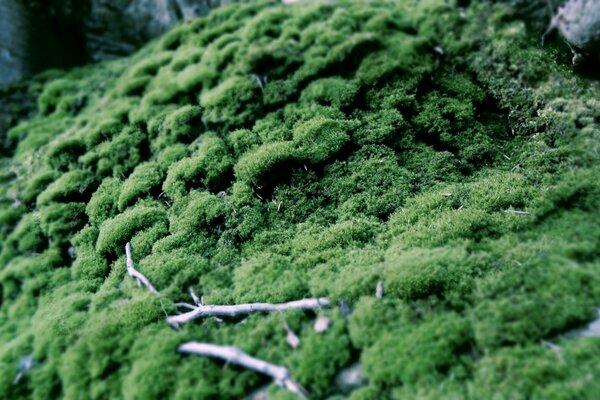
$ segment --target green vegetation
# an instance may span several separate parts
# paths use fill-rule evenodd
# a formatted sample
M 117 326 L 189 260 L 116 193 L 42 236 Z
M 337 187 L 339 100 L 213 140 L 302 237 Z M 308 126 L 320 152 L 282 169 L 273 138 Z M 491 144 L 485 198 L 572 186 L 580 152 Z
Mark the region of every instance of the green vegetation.
M 29 118 L 19 109 L 19 118 L 4 118 L 0 173 L 0 398 L 240 399 L 269 382 L 264 376 L 210 359 L 177 354 L 177 346 L 189 340 L 236 346 L 252 355 L 289 368 L 293 377 L 316 399 L 596 399 L 600 397 L 599 337 L 571 338 L 564 334 L 593 320 L 600 303 L 600 96 L 597 81 L 573 71 L 567 46 L 551 39 L 542 50 L 536 31 L 514 8 L 519 2 L 471 2 L 461 13 L 455 2 L 439 0 L 302 2 L 289 7 L 274 0 L 230 5 L 178 27 L 129 58 L 36 78 L 31 84 L 37 96 L 37 113 Z M 329 310 L 251 316 L 245 319 L 197 320 L 174 331 L 163 318 L 176 312 L 175 302 L 188 301 L 191 287 L 209 304 L 288 301 L 326 295 L 335 306 Z M 369 383 L 349 393 L 340 393 L 334 384 L 337 373 L 359 361 Z M 124 244 L 131 241 L 136 266 L 162 294 L 155 298 L 126 274 Z M 30 355 L 36 363 L 15 383 L 20 361 Z M 317 315 L 327 315 L 332 325 L 319 334 L 313 328 Z M 300 348 L 292 349 L 286 341 L 286 324 L 300 339 Z M 270 399 L 289 399 L 290 394 L 271 384 Z M 383 283 L 383 298 L 374 296 L 378 281 Z

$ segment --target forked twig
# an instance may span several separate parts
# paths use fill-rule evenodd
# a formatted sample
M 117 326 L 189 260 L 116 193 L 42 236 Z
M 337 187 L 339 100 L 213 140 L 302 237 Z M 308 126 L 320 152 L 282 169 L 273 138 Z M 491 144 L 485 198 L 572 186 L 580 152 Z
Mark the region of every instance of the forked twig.
M 129 242 L 125 245 L 127 271 L 128 275 L 137 280 L 138 284 L 142 284 L 152 293 L 159 296 L 159 293 L 147 278 L 140 272 L 135 269 L 133 260 L 131 252 L 131 246 Z
M 284 311 L 292 309 L 307 310 L 312 310 L 331 307 L 328 298 L 311 298 L 306 299 L 277 304 L 265 303 L 254 303 L 234 305 L 207 305 L 199 304 L 190 311 L 179 315 L 169 316 L 166 321 L 173 326 L 177 327 L 181 324 L 187 323 L 196 319 L 206 317 L 235 317 L 241 315 L 246 315 L 256 313 L 263 313 Z
M 238 365 L 255 371 L 271 377 L 278 386 L 303 398 L 307 397 L 304 389 L 292 379 L 287 368 L 269 363 L 265 361 L 251 356 L 245 353 L 236 347 L 215 345 L 206 343 L 196 342 L 189 342 L 182 344 L 177 348 L 180 353 L 192 354 L 220 359 L 232 364 Z

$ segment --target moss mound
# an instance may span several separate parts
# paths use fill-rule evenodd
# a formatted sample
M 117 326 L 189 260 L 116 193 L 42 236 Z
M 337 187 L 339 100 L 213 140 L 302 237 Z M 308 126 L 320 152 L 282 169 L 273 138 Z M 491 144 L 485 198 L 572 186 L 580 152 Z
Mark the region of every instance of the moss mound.
M 569 338 L 564 334 L 591 321 L 600 302 L 600 96 L 598 84 L 571 71 L 568 48 L 556 41 L 541 49 L 536 34 L 521 20 L 512 3 L 471 2 L 467 9 L 443 0 L 412 1 L 305 2 L 288 7 L 272 0 L 224 7 L 205 17 L 177 27 L 130 58 L 55 74 L 36 81 L 37 113 L 7 119 L 0 167 L 0 398 L 240 399 L 270 381 L 256 373 L 205 358 L 179 355 L 176 346 L 190 340 L 236 346 L 255 356 L 286 367 L 315 399 L 452 398 L 595 399 L 600 397 L 599 338 Z M 332 320 L 329 329 L 317 334 L 312 311 L 256 316 L 234 321 L 198 320 L 176 332 L 164 322 L 164 313 L 175 314 L 174 302 L 187 301 L 190 286 L 210 304 L 287 301 L 327 295 L 335 307 L 321 312 Z M 130 241 L 137 266 L 156 286 L 162 297 L 154 297 L 127 277 L 123 246 Z M 368 384 L 346 394 L 334 384 L 337 373 L 360 360 Z M 286 325 L 300 337 L 300 348 L 292 349 L 286 342 Z M 270 399 L 290 398 L 290 394 L 271 384 Z M 383 283 L 383 298 L 374 296 L 378 281 Z

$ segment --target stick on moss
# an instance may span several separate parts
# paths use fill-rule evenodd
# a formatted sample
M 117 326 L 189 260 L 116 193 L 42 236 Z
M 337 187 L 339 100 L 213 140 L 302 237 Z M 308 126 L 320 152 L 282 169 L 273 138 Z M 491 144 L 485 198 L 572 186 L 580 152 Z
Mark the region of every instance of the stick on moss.
M 181 314 L 168 317 L 167 322 L 177 328 L 180 324 L 184 324 L 199 318 L 208 317 L 233 317 L 256 313 L 263 313 L 283 311 L 292 309 L 307 310 L 312 310 L 331 307 L 328 298 L 311 298 L 277 304 L 265 303 L 254 303 L 234 305 L 197 305 L 192 311 Z
M 276 384 L 282 388 L 295 394 L 302 398 L 307 398 L 305 391 L 301 386 L 292 379 L 287 368 L 275 365 L 247 354 L 235 347 L 227 346 L 222 346 L 197 342 L 188 342 L 178 347 L 179 353 L 196 354 L 196 355 L 222 359 L 228 363 L 235 364 L 258 372 L 273 378 Z
M 148 279 L 140 272 L 135 269 L 133 260 L 131 252 L 131 246 L 128 241 L 125 247 L 126 257 L 127 271 L 128 275 L 137 280 L 138 284 L 142 284 L 152 293 L 159 296 L 159 293 Z

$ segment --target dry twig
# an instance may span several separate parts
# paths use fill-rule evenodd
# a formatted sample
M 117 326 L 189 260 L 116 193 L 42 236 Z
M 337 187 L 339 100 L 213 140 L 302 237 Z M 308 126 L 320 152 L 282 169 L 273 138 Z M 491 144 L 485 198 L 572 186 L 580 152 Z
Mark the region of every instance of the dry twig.
M 292 309 L 311 310 L 330 307 L 330 301 L 326 298 L 312 298 L 277 304 L 265 303 L 254 303 L 234 305 L 207 305 L 199 304 L 191 311 L 178 315 L 171 316 L 167 318 L 167 322 L 175 327 L 199 318 L 208 317 L 233 317 L 257 313 L 279 312 Z
M 142 284 L 152 293 L 159 296 L 159 293 L 147 278 L 141 273 L 135 269 L 133 260 L 131 252 L 131 246 L 129 242 L 125 246 L 126 255 L 126 259 L 127 271 L 128 275 L 137 280 L 138 284 Z
M 278 386 L 299 396 L 302 398 L 306 398 L 305 390 L 291 378 L 290 374 L 287 368 L 275 365 L 249 355 L 235 347 L 216 345 L 198 342 L 188 342 L 178 347 L 178 351 L 182 353 L 191 354 L 221 359 L 229 363 L 238 365 L 258 372 L 271 377 Z
M 512 209 L 508 209 L 504 211 L 507 213 L 509 213 L 519 215 L 528 215 L 531 214 L 527 211 L 517 210 Z

